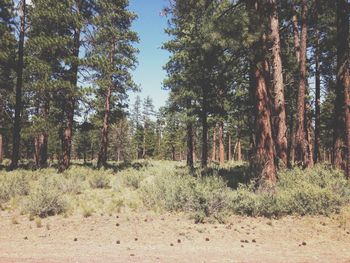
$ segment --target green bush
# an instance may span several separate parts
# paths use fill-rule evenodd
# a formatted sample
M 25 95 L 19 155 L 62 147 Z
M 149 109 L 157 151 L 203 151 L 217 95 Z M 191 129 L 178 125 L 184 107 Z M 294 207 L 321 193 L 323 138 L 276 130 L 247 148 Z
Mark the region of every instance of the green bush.
M 140 189 L 142 201 L 147 207 L 152 208 L 160 209 L 168 211 L 179 211 L 190 212 L 197 222 L 201 222 L 205 217 L 212 217 L 221 220 L 228 211 L 231 204 L 230 197 L 230 191 L 226 184 L 221 178 L 214 176 L 209 176 L 202 179 L 195 178 L 185 173 L 170 173 L 151 178 L 143 182 Z
M 59 189 L 57 181 L 53 178 L 48 177 L 44 177 L 39 180 L 37 185 L 32 189 L 29 195 L 27 200 L 25 202 L 25 206 L 24 210 L 34 216 L 44 217 L 51 216 L 65 212 L 67 209 L 67 203 L 64 198 L 62 193 Z
M 304 215 L 311 214 L 313 215 L 318 214 L 327 215 L 331 213 L 339 212 L 342 206 L 350 202 L 350 183 L 347 181 L 342 172 L 327 167 L 323 165 L 318 165 L 312 169 L 304 170 L 297 168 L 292 170 L 279 173 L 279 178 L 274 191 L 257 190 L 252 186 L 255 184 L 241 186 L 234 192 L 233 201 L 233 208 L 236 213 L 240 214 L 258 216 L 256 215 L 269 216 L 281 216 L 289 214 L 295 214 Z
M 13 172 L 5 174 L 0 174 L 0 203 L 9 201 L 12 197 L 19 196 L 27 195 L 29 192 L 30 187 L 29 184 L 29 178 L 23 173 L 19 171 L 20 172 Z

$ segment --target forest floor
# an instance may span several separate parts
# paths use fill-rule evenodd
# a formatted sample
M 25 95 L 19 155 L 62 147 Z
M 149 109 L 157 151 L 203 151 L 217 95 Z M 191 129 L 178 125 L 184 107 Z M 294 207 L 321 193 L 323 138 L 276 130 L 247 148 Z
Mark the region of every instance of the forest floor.
M 184 214 L 158 214 L 151 212 L 124 212 L 112 215 L 96 214 L 86 218 L 79 216 L 73 216 L 66 218 L 62 216 L 56 216 L 43 219 L 39 222 L 29 220 L 27 215 L 19 215 L 14 221 L 12 212 L 0 211 L 0 262 L 48 263 L 65 262 L 99 262 L 103 263 L 116 262 L 124 263 L 129 262 L 192 262 L 312 262 L 350 262 L 350 226 L 342 223 L 342 217 L 300 217 L 288 216 L 277 220 L 273 219 L 233 216 L 228 218 L 224 224 L 196 224 Z

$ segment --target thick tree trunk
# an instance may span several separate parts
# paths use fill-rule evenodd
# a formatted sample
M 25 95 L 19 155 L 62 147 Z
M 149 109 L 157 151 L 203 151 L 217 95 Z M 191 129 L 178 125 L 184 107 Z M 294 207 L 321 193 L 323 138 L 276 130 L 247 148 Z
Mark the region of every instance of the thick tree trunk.
M 276 4 L 276 0 L 269 0 L 271 9 L 270 20 L 270 28 L 271 32 L 270 37 L 272 41 L 272 56 L 273 64 L 272 62 L 273 76 L 273 93 L 274 98 L 273 102 L 274 106 L 274 115 L 273 119 L 275 134 L 277 155 L 278 159 L 282 162 L 282 166 L 287 166 L 287 152 L 288 146 L 287 135 L 286 116 L 285 105 L 284 86 L 282 68 L 281 50 L 279 28 L 279 22 L 277 8 Z
M 320 123 L 321 109 L 321 97 L 320 76 L 320 64 L 319 60 L 320 52 L 320 33 L 318 27 L 318 12 L 319 0 L 316 0 L 315 4 L 316 6 L 316 14 L 315 18 L 316 26 L 316 40 L 315 61 L 315 130 L 314 134 L 315 138 L 314 155 L 314 162 L 316 163 L 320 161 L 320 147 L 321 143 L 320 134 Z
M 225 156 L 224 139 L 224 124 L 222 120 L 220 123 L 219 121 L 219 159 L 220 165 L 224 165 L 225 161 Z
M 276 168 L 274 159 L 275 157 L 273 136 L 272 135 L 271 115 L 270 106 L 270 99 L 268 93 L 266 81 L 264 76 L 266 72 L 262 72 L 263 68 L 261 65 L 265 64 L 265 60 L 261 60 L 259 64 L 256 65 L 255 70 L 255 99 L 256 121 L 256 127 L 255 129 L 256 133 L 255 137 L 256 145 L 256 159 L 262 167 L 261 168 L 261 173 L 262 179 L 272 182 L 276 182 Z
M 342 104 L 345 117 L 345 140 L 347 148 L 346 155 L 346 175 L 350 180 L 350 81 L 349 58 L 349 13 L 350 7 L 346 0 L 337 0 L 337 89 L 338 91 L 342 90 L 343 92 L 344 100 Z
M 16 70 L 17 72 L 16 95 L 15 102 L 15 115 L 13 133 L 13 145 L 11 162 L 10 169 L 16 169 L 18 166 L 18 162 L 20 157 L 21 123 L 21 114 L 23 105 L 22 104 L 22 93 L 23 79 L 24 57 L 24 44 L 26 21 L 26 0 L 22 0 L 20 6 L 20 27 L 18 49 L 18 61 Z
M 69 168 L 71 159 L 71 155 L 73 134 L 73 127 L 74 119 L 75 103 L 76 103 L 74 91 L 71 91 L 68 95 L 66 99 L 66 103 L 64 103 L 65 108 L 63 110 L 66 116 L 66 121 L 64 129 L 63 127 L 62 146 L 62 153 L 59 170 L 61 172 Z M 77 88 L 79 63 L 78 62 L 80 47 L 80 42 L 81 28 L 75 28 L 73 43 L 74 41 L 73 51 L 72 55 L 76 61 L 73 62 L 70 71 L 71 77 L 70 81 L 72 86 L 75 90 L 76 86 Z M 80 11 L 80 3 L 77 2 L 76 6 L 77 10 L 78 15 Z
M 295 153 L 296 161 L 300 164 L 307 165 L 308 163 L 307 147 L 305 125 L 305 103 L 306 81 L 306 63 L 307 41 L 307 19 L 308 9 L 306 0 L 302 0 L 302 27 L 301 31 L 300 52 L 299 75 L 299 86 L 297 100 L 297 113 L 296 134 L 295 138 L 296 148 Z
M 212 150 L 212 161 L 215 161 L 216 159 L 216 136 L 217 138 L 216 133 L 216 124 L 213 129 L 213 135 Z

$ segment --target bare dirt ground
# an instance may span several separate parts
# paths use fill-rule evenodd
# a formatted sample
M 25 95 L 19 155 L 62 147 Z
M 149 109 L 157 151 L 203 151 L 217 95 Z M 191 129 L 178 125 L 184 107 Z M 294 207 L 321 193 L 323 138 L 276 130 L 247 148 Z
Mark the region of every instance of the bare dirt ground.
M 303 262 L 350 262 L 350 227 L 343 224 L 337 219 L 321 217 L 288 217 L 277 220 L 272 220 L 265 218 L 250 218 L 234 216 L 229 219 L 226 224 L 195 224 L 183 215 L 156 215 L 152 213 L 123 213 L 111 216 L 107 215 L 97 215 L 87 218 L 76 216 L 65 218 L 58 216 L 41 220 L 42 226 L 38 227 L 36 221 L 29 221 L 28 216 L 17 216 L 15 221 L 12 214 L 4 211 L 0 213 L 0 262 L 48 263 L 65 262 L 78 262 L 86 263 L 91 262 L 110 263 L 119 262 L 123 263 L 132 262 L 165 262 L 169 263 L 188 262 Z

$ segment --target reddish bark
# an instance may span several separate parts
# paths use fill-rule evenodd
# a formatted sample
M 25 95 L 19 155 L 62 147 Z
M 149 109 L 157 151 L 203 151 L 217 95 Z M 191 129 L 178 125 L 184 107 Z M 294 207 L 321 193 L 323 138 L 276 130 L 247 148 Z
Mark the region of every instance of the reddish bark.
M 215 161 L 216 159 L 216 136 L 217 138 L 216 133 L 216 126 L 214 126 L 213 131 L 213 135 L 212 150 L 212 161 Z
M 225 156 L 224 141 L 224 123 L 221 121 L 219 124 L 219 159 L 220 165 L 224 165 L 225 160 Z
M 3 161 L 3 148 L 4 150 L 3 141 L 3 136 L 0 132 L 0 165 Z
M 275 143 L 277 152 L 277 156 L 279 160 L 283 163 L 282 166 L 287 166 L 287 150 L 288 146 L 287 135 L 286 116 L 285 105 L 284 86 L 282 70 L 281 47 L 280 43 L 279 24 L 278 14 L 277 9 L 276 0 L 270 0 L 271 13 L 269 18 L 270 22 L 270 29 L 271 31 L 270 36 L 272 43 L 272 54 L 273 84 L 273 93 L 274 115 L 273 119 L 274 121 L 275 139 Z
M 303 0 L 302 3 L 302 25 L 300 43 L 300 52 L 299 75 L 299 86 L 297 100 L 297 121 L 296 125 L 295 146 L 295 157 L 297 162 L 306 166 L 309 164 L 307 151 L 307 147 L 305 121 L 305 105 L 306 83 L 306 70 L 307 36 L 307 16 L 308 12 L 307 1 Z
M 337 0 L 337 91 L 343 91 L 344 100 L 342 104 L 345 118 L 345 141 L 347 148 L 345 160 L 347 164 L 346 165 L 346 175 L 350 180 L 350 81 L 349 58 L 349 5 L 346 0 Z

